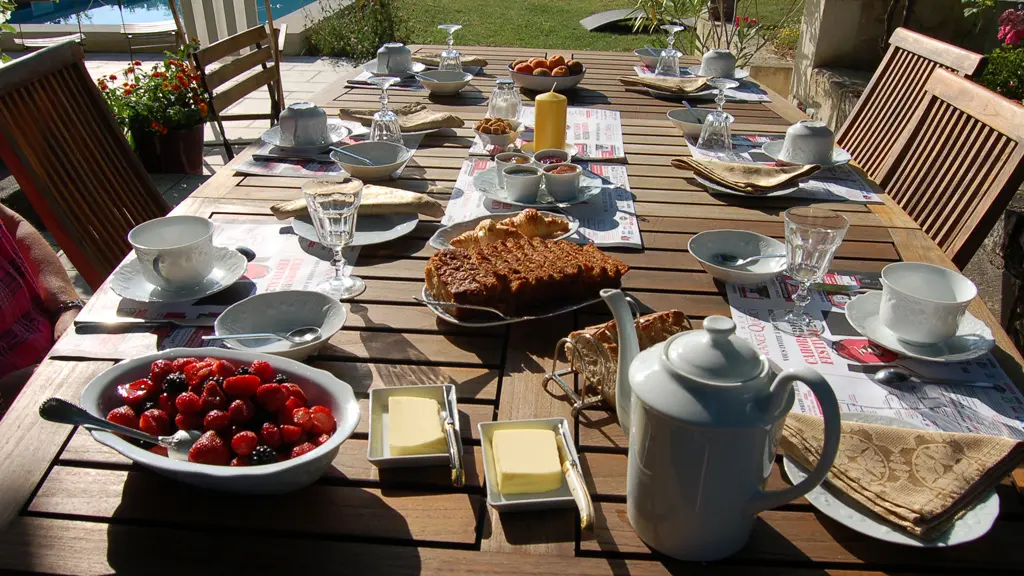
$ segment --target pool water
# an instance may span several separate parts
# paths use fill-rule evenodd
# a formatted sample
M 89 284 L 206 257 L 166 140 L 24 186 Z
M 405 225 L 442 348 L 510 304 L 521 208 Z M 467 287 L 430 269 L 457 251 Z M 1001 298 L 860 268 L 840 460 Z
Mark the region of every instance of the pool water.
M 9 22 L 13 24 L 65 24 L 78 25 L 78 14 L 83 25 L 121 25 L 123 16 L 123 23 L 147 23 L 171 20 L 172 16 L 168 4 L 168 0 L 121 0 L 120 4 L 115 0 L 57 0 L 55 1 L 35 1 L 18 4 L 12 13 Z M 272 0 L 272 10 L 275 18 L 291 13 L 317 0 Z M 258 18 L 261 23 L 266 21 L 264 1 L 256 0 Z

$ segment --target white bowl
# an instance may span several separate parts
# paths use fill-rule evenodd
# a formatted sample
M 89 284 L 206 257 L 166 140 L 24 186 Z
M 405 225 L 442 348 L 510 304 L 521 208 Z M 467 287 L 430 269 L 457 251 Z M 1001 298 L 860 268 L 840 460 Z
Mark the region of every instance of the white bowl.
M 547 165 L 542 169 L 545 188 L 547 193 L 557 202 L 566 202 L 575 199 L 579 192 L 581 173 L 582 175 L 582 168 L 574 164 L 565 162 L 555 164 Z M 576 169 L 572 174 L 553 174 L 552 171 L 560 166 L 570 166 Z
M 189 484 L 227 492 L 250 494 L 279 494 L 300 489 L 316 481 L 330 467 L 342 444 L 352 433 L 360 420 L 360 410 L 351 386 L 325 371 L 312 368 L 296 361 L 262 354 L 214 348 L 177 348 L 128 360 L 115 365 L 94 378 L 84 389 L 81 396 L 81 406 L 93 415 L 104 418 L 110 410 L 122 405 L 116 391 L 118 385 L 148 376 L 151 363 L 159 359 L 171 360 L 183 357 L 212 357 L 226 360 L 237 365 L 249 364 L 255 360 L 266 360 L 276 371 L 292 377 L 293 381 L 301 386 L 311 404 L 324 405 L 331 409 L 337 421 L 337 429 L 327 442 L 308 453 L 293 459 L 266 465 L 241 467 L 208 465 L 170 459 L 134 445 L 109 432 L 90 431 L 94 439 L 139 464 L 161 474 Z
M 668 119 L 682 132 L 684 136 L 699 139 L 702 129 L 703 124 L 694 123 L 686 108 L 679 108 L 668 111 L 667 115 Z M 714 110 L 711 109 L 692 108 L 693 112 L 703 123 L 706 119 L 707 115 Z M 728 114 L 730 123 L 735 119 Z
M 575 88 L 582 80 L 586 72 L 586 65 L 580 74 L 575 75 L 555 77 L 556 76 L 536 76 L 529 74 L 517 73 L 509 66 L 507 69 L 515 84 L 521 88 L 538 92 L 547 92 L 552 90 L 559 92 Z
M 535 166 L 527 165 L 510 165 L 503 168 L 503 178 L 505 182 L 505 197 L 509 200 L 520 203 L 536 203 L 542 180 L 542 171 Z
M 481 140 L 487 146 L 496 146 L 504 148 L 517 140 L 520 134 L 521 122 L 517 120 L 506 120 L 514 127 L 514 131 L 508 134 L 489 134 L 474 130 Z
M 570 162 L 572 155 L 565 150 L 551 149 L 541 149 L 540 151 L 533 152 L 533 165 L 541 169 L 545 167 L 559 163 L 566 163 Z M 555 157 L 559 159 L 559 162 L 555 163 L 543 163 L 536 160 L 539 158 L 546 158 L 549 157 Z
M 432 94 L 447 96 L 456 94 L 468 85 L 474 76 L 466 72 L 433 70 L 418 73 L 418 78 L 425 88 Z
M 778 240 L 757 233 L 741 230 L 709 230 L 693 236 L 688 243 L 688 250 L 699 262 L 705 271 L 715 278 L 725 282 L 743 285 L 757 284 L 766 282 L 786 269 L 786 257 L 759 260 L 740 267 L 726 267 L 715 263 L 714 258 L 715 254 L 731 254 L 741 259 L 764 254 L 782 254 L 786 252 L 785 245 Z
M 300 361 L 315 352 L 343 327 L 347 317 L 345 309 L 341 302 L 318 292 L 310 291 L 290 290 L 258 294 L 243 300 L 227 308 L 215 321 L 215 333 L 219 336 L 228 336 L 233 334 L 268 333 L 286 334 L 295 329 L 307 326 L 315 326 L 321 329 L 320 338 L 305 344 L 294 344 L 285 340 L 269 339 L 224 340 L 229 347 L 239 350 L 270 354 Z
M 638 49 L 633 52 L 641 61 L 644 66 L 653 70 L 656 68 L 658 60 L 663 50 L 659 48 L 648 48 L 644 48 Z
M 412 156 L 413 152 L 404 146 L 388 142 L 367 142 L 354 143 L 341 148 L 347 150 L 373 163 L 369 166 L 353 158 L 335 151 L 331 153 L 330 157 L 347 171 L 352 177 L 365 181 L 370 181 L 388 179 L 406 163 Z

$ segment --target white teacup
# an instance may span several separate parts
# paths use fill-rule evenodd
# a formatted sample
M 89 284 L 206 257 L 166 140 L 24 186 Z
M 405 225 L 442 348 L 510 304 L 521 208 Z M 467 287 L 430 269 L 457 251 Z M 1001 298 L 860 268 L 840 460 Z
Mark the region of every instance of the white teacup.
M 955 335 L 960 321 L 966 311 L 969 303 L 978 293 L 974 283 L 956 271 L 930 264 L 911 262 L 900 262 L 888 265 L 882 270 L 881 278 L 883 293 L 880 309 L 880 321 L 900 340 L 915 345 L 929 345 L 941 342 Z
M 726 78 L 731 78 L 735 75 L 736 57 L 729 50 L 723 49 L 711 49 L 702 56 L 702 61 L 699 75 L 704 76 Z
M 495 155 L 496 173 L 496 179 L 499 187 L 505 188 L 505 181 L 503 171 L 504 167 L 520 165 L 532 165 L 532 158 L 525 154 L 517 152 L 505 152 Z M 513 162 L 514 158 L 526 160 L 523 162 Z
M 412 67 L 411 50 L 402 43 L 386 43 L 377 51 L 377 74 L 404 74 L 410 71 Z
M 542 179 L 542 171 L 534 166 L 524 165 L 510 165 L 503 168 L 506 198 L 512 201 L 523 203 L 536 203 Z
M 802 165 L 813 164 L 823 164 L 831 162 L 835 141 L 834 134 L 823 121 L 812 120 L 802 120 L 790 126 L 787 130 L 779 158 L 783 162 Z
M 151 220 L 134 227 L 128 235 L 128 240 L 133 247 L 141 268 L 144 279 L 155 286 L 170 290 L 185 290 L 197 287 L 211 274 L 214 265 L 212 236 L 216 227 L 209 219 L 193 216 L 169 216 Z
M 543 169 L 543 173 L 545 188 L 549 196 L 558 202 L 566 202 L 575 199 L 579 193 L 580 181 L 582 170 L 579 166 L 569 163 L 559 163 L 546 166 Z M 563 167 L 570 167 L 574 170 L 571 173 L 561 174 L 552 173 Z
M 326 112 L 311 102 L 298 102 L 289 105 L 280 115 L 279 122 L 281 133 L 280 145 L 285 146 L 315 146 L 330 143 Z

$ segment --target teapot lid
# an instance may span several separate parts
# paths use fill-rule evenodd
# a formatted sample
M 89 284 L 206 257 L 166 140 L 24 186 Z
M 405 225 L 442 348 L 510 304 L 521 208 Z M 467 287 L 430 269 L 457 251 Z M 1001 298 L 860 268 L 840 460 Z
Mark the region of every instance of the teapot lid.
M 764 361 L 761 355 L 746 341 L 735 334 L 736 325 L 732 319 L 722 316 L 710 316 L 705 319 L 702 330 L 695 330 L 684 332 L 672 338 L 667 344 L 664 351 L 664 358 L 673 369 L 686 377 L 700 382 L 719 384 L 733 384 L 747 381 L 760 375 L 764 369 Z

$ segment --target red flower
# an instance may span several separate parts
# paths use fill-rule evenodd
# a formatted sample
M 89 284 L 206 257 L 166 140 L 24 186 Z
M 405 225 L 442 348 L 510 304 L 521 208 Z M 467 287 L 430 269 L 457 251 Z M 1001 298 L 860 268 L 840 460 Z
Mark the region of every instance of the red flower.
M 108 78 L 112 81 L 116 81 L 117 80 L 117 76 L 114 74 L 110 74 Z
M 122 87 L 123 87 L 127 88 L 129 85 L 129 83 L 127 82 L 123 82 Z
M 178 83 L 184 86 L 187 85 L 187 80 L 184 74 L 179 72 L 176 76 L 176 79 Z
M 207 105 L 204 103 L 198 103 L 198 108 L 200 112 L 202 117 L 206 117 L 208 110 Z
M 161 134 L 166 134 L 168 130 L 160 123 L 154 120 L 150 123 L 150 127 L 156 131 Z
M 178 84 L 176 83 L 172 85 L 171 84 L 171 89 L 175 92 L 179 91 L 181 88 L 182 87 Z
M 136 60 L 132 63 L 136 66 L 141 66 L 142 64 L 142 62 L 138 60 Z
M 739 26 L 741 20 L 739 16 L 736 16 L 735 19 L 735 25 L 738 26 Z
M 758 26 L 758 22 L 757 18 L 752 18 L 751 20 L 751 24 L 756 26 L 757 24 Z
M 749 16 L 745 16 L 743 17 L 743 21 L 745 24 L 749 24 L 750 22 L 750 18 Z

